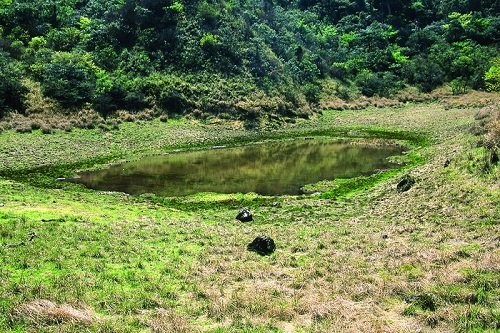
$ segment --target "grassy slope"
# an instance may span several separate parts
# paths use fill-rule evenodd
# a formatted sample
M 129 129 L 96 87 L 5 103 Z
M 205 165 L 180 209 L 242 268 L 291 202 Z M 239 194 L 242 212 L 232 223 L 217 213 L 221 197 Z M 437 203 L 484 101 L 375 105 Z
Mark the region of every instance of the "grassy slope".
M 192 144 L 221 144 L 267 137 L 283 137 L 316 132 L 354 132 L 364 129 L 426 133 L 431 145 L 415 149 L 427 162 L 390 177 L 370 188 L 336 199 L 301 197 L 262 198 L 255 195 L 200 195 L 178 200 L 126 196 L 114 193 L 98 193 L 67 185 L 64 189 L 45 189 L 5 178 L 0 181 L 0 331 L 81 332 L 83 326 L 90 332 L 337 332 L 494 331 L 500 327 L 499 177 L 498 167 L 486 174 L 480 172 L 484 151 L 476 146 L 478 138 L 467 134 L 476 109 L 452 108 L 432 104 L 396 109 L 370 109 L 359 111 L 328 111 L 318 119 L 291 125 L 271 133 L 246 132 L 234 124 L 203 125 L 180 122 L 124 124 L 119 132 L 79 131 L 49 135 L 5 132 L 0 135 L 0 169 L 27 169 L 64 162 L 73 167 L 89 167 L 83 161 L 107 155 L 100 163 L 132 158 L 132 153 L 155 153 Z M 265 258 L 246 251 L 246 244 L 261 233 L 275 238 L 278 251 Z M 397 193 L 394 186 L 403 172 L 408 172 L 419 180 L 409 192 Z M 255 222 L 243 224 L 234 219 L 241 206 L 251 206 Z M 320 188 L 334 188 L 336 183 L 321 183 Z M 30 242 L 28 232 L 36 232 L 36 237 Z M 445 159 L 451 159 L 451 165 L 444 167 Z

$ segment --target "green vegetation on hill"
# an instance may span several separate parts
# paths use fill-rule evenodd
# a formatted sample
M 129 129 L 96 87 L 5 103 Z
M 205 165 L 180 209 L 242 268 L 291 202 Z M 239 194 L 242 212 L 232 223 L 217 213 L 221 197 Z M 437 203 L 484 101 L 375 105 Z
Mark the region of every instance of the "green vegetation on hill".
M 205 118 L 212 116 L 253 121 L 265 116 L 296 118 L 307 117 L 318 108 L 327 95 L 349 100 L 363 95 L 389 97 L 408 87 L 416 87 L 422 92 L 429 92 L 447 82 L 456 94 L 472 89 L 499 90 L 499 70 L 500 6 L 497 0 L 446 0 L 399 1 L 389 0 L 121 0 L 0 0 L 0 118 L 11 112 L 28 115 L 63 111 L 66 116 L 91 108 L 104 118 L 120 110 L 136 113 L 145 109 L 166 117 L 179 114 Z

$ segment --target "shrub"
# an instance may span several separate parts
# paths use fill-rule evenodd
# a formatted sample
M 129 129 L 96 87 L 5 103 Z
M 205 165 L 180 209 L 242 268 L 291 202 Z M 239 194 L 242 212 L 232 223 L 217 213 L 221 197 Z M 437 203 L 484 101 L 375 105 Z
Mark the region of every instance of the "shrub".
M 410 85 L 414 85 L 421 91 L 427 93 L 442 85 L 445 81 L 445 73 L 436 62 L 424 57 L 417 56 L 411 61 L 406 62 L 403 66 L 403 77 Z
M 500 57 L 498 58 L 497 58 L 492 61 L 492 65 L 486 73 L 485 72 L 484 79 L 486 87 L 487 90 L 493 92 L 500 92 Z
M 363 95 L 370 97 L 377 95 L 383 97 L 387 97 L 393 94 L 397 89 L 400 84 L 399 80 L 397 76 L 389 72 L 375 73 L 368 70 L 363 70 L 356 76 L 355 83 L 360 89 Z
M 28 90 L 21 81 L 19 73 L 13 67 L 8 65 L 8 60 L 0 56 L 0 118 L 4 117 L 6 111 L 11 110 L 24 113 L 25 107 L 24 108 L 25 95 L 27 94 Z
M 32 130 L 31 126 L 27 123 L 23 123 L 25 122 L 18 124 L 15 127 L 16 132 L 21 133 L 31 133 L 32 131 Z
M 175 91 L 164 91 L 160 96 L 159 105 L 162 109 L 176 114 L 180 114 L 187 111 L 192 109 L 192 104 L 181 92 Z
M 335 89 L 335 93 L 338 97 L 344 101 L 351 101 L 355 99 L 358 95 L 359 93 L 356 87 L 352 85 L 350 85 L 338 84 Z
M 47 124 L 42 124 L 42 127 L 41 125 L 40 129 L 43 134 L 52 134 L 53 132 L 53 130 L 51 126 Z
M 48 97 L 44 96 L 39 82 L 33 81 L 28 79 L 24 79 L 23 83 L 27 89 L 26 99 L 24 103 L 26 108 L 25 113 L 27 115 L 53 112 L 56 108 L 56 103 Z
M 467 80 L 461 77 L 454 79 L 450 82 L 450 87 L 452 90 L 452 94 L 457 95 L 466 94 L 470 88 L 469 84 Z
M 317 85 L 312 83 L 309 83 L 305 84 L 303 89 L 306 100 L 309 103 L 315 105 L 319 104 L 319 103 L 321 99 L 321 88 Z
M 83 109 L 77 113 L 76 118 L 77 119 L 72 120 L 72 122 L 75 127 L 87 129 L 92 129 L 104 122 L 104 120 L 96 111 L 89 109 Z
M 150 106 L 150 105 L 146 99 L 146 95 L 141 92 L 137 91 L 131 91 L 126 93 L 126 95 L 124 99 L 123 108 L 124 108 L 131 111 L 138 111 Z
M 37 130 L 41 128 L 42 127 L 42 123 L 38 120 L 33 120 L 31 123 L 31 129 L 33 130 Z
M 44 78 L 42 82 L 42 89 L 44 94 L 55 99 L 60 102 L 62 106 L 66 108 L 75 107 L 80 107 L 87 102 L 92 102 L 96 87 L 95 76 L 89 68 L 89 64 L 86 63 L 86 59 L 70 53 L 57 53 L 53 60 L 44 67 Z

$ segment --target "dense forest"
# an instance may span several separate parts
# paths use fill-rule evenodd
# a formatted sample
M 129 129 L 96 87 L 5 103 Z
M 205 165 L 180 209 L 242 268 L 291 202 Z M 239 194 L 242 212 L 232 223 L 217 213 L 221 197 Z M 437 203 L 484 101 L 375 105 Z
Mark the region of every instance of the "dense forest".
M 390 97 L 409 87 L 427 93 L 445 84 L 457 95 L 470 89 L 500 91 L 500 1 L 493 0 L 176 0 L 0 0 L 0 118 L 12 113 L 26 115 L 47 112 L 47 108 L 69 115 L 83 109 L 95 110 L 103 119 L 123 109 L 132 114 L 149 109 L 157 115 L 185 115 L 253 120 L 265 114 L 281 117 L 306 117 L 314 111 L 327 93 L 346 100 L 362 96 Z

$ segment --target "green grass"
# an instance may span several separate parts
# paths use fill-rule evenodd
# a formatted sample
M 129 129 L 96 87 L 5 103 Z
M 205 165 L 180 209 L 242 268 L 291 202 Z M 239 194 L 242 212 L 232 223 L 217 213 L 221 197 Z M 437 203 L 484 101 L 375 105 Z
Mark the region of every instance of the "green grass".
M 449 109 L 435 104 L 397 109 L 370 109 L 354 111 L 327 111 L 317 119 L 290 124 L 279 130 L 246 131 L 231 121 L 208 125 L 184 121 L 124 123 L 119 131 L 79 130 L 49 134 L 2 132 L 0 140 L 0 332 L 329 332 L 422 331 L 495 332 L 500 326 L 499 315 L 500 267 L 498 231 L 500 193 L 498 166 L 480 173 L 483 151 L 476 147 L 478 139 L 463 130 L 473 123 L 474 109 Z M 381 137 L 413 148 L 402 160 L 407 166 L 371 176 L 311 184 L 307 191 L 322 191 L 321 195 L 265 197 L 254 194 L 228 194 L 204 193 L 176 199 L 151 195 L 133 196 L 88 190 L 73 184 L 54 182 L 55 177 L 167 150 L 205 147 L 313 135 L 330 135 L 369 140 L 374 144 Z M 271 256 L 262 256 L 246 250 L 246 245 L 261 233 L 273 237 L 278 249 Z M 409 192 L 398 193 L 395 188 L 399 178 L 409 172 L 418 182 Z M 255 222 L 241 223 L 234 218 L 241 207 L 250 207 Z M 406 296 L 421 295 L 412 302 L 405 301 Z

